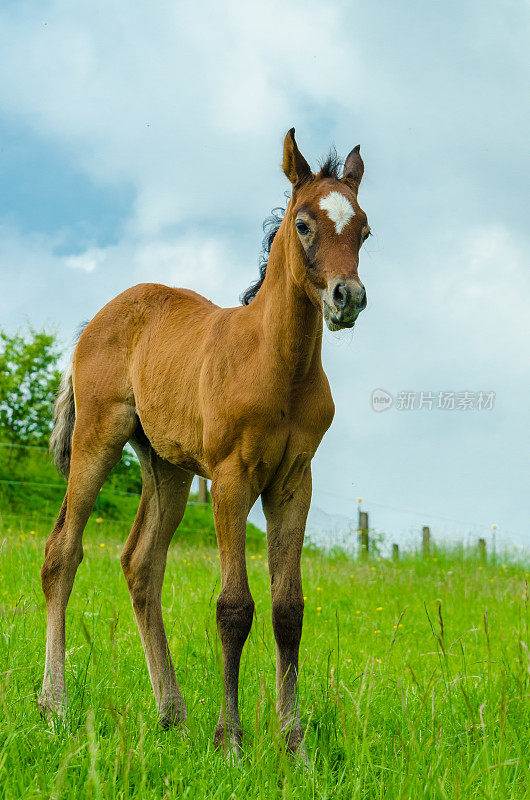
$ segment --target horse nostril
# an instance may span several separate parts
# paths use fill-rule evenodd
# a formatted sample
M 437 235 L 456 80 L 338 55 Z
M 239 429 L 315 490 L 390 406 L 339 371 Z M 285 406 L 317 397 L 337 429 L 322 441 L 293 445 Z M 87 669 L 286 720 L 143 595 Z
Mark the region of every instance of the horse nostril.
M 351 295 L 351 291 L 348 286 L 344 284 L 338 283 L 335 287 L 333 293 L 333 299 L 337 306 L 342 310 L 346 307 L 349 301 Z

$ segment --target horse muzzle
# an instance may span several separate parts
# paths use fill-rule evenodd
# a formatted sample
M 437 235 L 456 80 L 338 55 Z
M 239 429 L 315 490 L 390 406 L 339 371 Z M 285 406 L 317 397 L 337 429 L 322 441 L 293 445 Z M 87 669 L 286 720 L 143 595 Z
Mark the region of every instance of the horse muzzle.
M 361 312 L 367 305 L 366 289 L 357 278 L 349 278 L 335 277 L 328 280 L 328 285 L 322 293 L 324 319 L 329 329 L 333 331 L 345 328 L 352 328 Z

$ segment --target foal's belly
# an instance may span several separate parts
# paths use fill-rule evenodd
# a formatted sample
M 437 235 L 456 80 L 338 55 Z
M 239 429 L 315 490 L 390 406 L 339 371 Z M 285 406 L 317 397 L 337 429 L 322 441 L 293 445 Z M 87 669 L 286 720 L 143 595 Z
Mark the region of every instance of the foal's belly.
M 160 414 L 152 418 L 150 414 L 139 409 L 138 414 L 144 431 L 152 447 L 159 456 L 170 463 L 206 478 L 211 477 L 202 451 L 201 428 L 195 421 L 191 421 L 185 427 L 175 426 L 170 415 L 160 424 Z

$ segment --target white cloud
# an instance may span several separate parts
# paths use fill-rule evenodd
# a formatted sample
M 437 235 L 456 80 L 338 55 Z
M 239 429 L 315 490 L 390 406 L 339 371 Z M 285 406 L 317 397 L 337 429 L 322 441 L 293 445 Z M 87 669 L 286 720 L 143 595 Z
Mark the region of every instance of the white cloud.
M 238 276 L 241 272 L 241 265 L 238 261 L 238 254 L 234 243 L 228 237 L 214 236 L 207 236 L 197 233 L 191 233 L 168 239 L 143 241 L 131 253 L 135 281 L 155 281 L 179 287 L 193 288 L 203 294 L 216 303 L 229 306 L 237 303 L 237 294 Z
M 104 263 L 105 259 L 105 252 L 100 248 L 90 248 L 84 252 L 77 255 L 71 255 L 63 258 L 64 264 L 71 269 L 79 269 L 88 273 L 92 272 Z
M 454 332 L 466 330 L 467 336 L 466 346 L 475 359 L 501 359 L 508 353 L 517 354 L 522 344 L 530 341 L 530 316 L 527 311 L 530 294 L 530 277 L 525 249 L 528 253 L 528 242 L 517 241 L 512 233 L 501 224 L 490 227 L 478 227 L 468 233 L 458 254 L 446 272 L 440 273 L 434 283 L 437 294 L 447 311 L 447 319 Z M 511 367 L 517 369 L 518 365 L 528 372 L 528 364 L 514 358 Z

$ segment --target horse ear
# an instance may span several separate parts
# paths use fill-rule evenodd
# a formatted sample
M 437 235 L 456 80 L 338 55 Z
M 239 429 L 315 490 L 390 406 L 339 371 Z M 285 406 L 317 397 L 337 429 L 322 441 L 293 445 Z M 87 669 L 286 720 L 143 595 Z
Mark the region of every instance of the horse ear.
M 349 154 L 346 159 L 343 172 L 342 180 L 346 183 L 357 193 L 360 184 L 364 173 L 364 164 L 360 154 L 360 145 L 357 145 Z
M 295 138 L 295 129 L 291 127 L 286 136 L 284 141 L 283 160 L 282 167 L 286 176 L 295 187 L 313 175 L 307 162 L 299 150 Z

